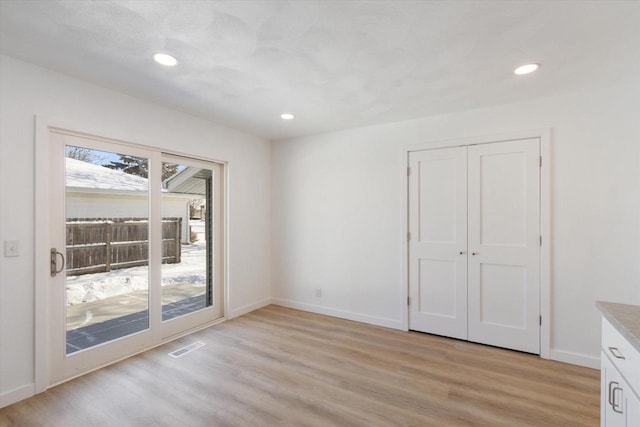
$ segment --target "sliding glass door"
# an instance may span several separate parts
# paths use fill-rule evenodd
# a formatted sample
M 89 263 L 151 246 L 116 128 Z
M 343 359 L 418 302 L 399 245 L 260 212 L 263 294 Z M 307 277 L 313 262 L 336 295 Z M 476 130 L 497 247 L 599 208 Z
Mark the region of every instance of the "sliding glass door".
M 207 318 L 217 318 L 222 316 L 223 309 L 222 298 L 222 268 L 220 263 L 222 259 L 221 209 L 222 179 L 219 166 L 211 163 L 163 154 L 162 161 L 162 182 L 163 242 L 161 275 L 162 291 L 162 318 L 164 335 L 168 336 L 196 326 Z M 180 242 L 179 246 L 175 243 L 175 235 Z
M 66 353 L 69 354 L 146 330 L 149 325 L 149 182 L 142 172 L 148 169 L 149 159 L 145 157 L 100 150 L 74 145 L 65 145 L 64 172 L 65 176 L 65 247 L 58 251 L 66 256 L 65 270 L 66 326 Z M 124 159 L 136 165 L 136 169 L 114 167 L 114 159 Z M 58 254 L 52 254 L 56 263 Z
M 209 323 L 223 316 L 222 255 L 222 167 L 215 163 L 172 156 L 148 149 L 52 130 L 50 163 L 51 177 L 50 259 L 51 281 L 50 294 L 51 380 L 52 384 L 155 345 L 173 336 Z

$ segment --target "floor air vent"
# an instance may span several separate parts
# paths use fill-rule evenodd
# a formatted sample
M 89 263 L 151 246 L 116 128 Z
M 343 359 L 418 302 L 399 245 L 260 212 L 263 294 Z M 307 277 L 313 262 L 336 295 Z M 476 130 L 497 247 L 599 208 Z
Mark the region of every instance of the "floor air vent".
M 199 348 L 203 347 L 206 344 L 202 342 L 196 342 L 181 348 L 170 353 L 168 354 L 172 357 L 177 358 L 182 356 Z

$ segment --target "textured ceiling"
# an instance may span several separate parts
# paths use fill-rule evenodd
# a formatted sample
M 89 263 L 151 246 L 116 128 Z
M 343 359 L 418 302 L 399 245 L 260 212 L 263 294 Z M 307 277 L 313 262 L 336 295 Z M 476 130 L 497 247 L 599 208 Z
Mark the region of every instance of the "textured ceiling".
M 640 81 L 640 2 L 636 1 L 298 1 L 85 1 L 28 1 L 0 0 L 0 52 L 271 139 L 275 139 L 457 111 L 592 88 Z M 152 55 L 159 51 L 173 54 L 181 61 L 178 67 L 164 68 L 152 62 Z M 514 76 L 513 67 L 528 62 L 542 62 L 542 70 L 530 76 Z M 284 111 L 293 112 L 297 119 L 286 123 L 278 117 Z

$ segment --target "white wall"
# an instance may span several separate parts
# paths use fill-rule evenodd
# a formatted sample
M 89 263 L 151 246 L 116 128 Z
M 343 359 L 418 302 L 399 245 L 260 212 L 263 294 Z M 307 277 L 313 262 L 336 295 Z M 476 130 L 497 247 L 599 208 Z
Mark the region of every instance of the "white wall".
M 541 128 L 551 128 L 552 232 L 552 358 L 594 366 L 598 364 L 600 333 L 599 315 L 594 305 L 595 299 L 640 304 L 640 84 L 632 87 L 620 87 L 478 110 L 274 142 L 272 152 L 272 302 L 392 327 L 402 327 L 402 279 L 405 269 L 401 262 L 401 247 L 406 231 L 402 227 L 402 147 L 407 145 Z M 322 297 L 314 296 L 317 288 L 322 288 Z
M 15 258 L 0 257 L 0 396 L 5 401 L 15 399 L 33 389 L 34 371 L 34 114 L 85 123 L 103 136 L 229 162 L 229 254 L 230 314 L 234 315 L 269 301 L 270 289 L 270 144 L 265 140 L 169 109 L 90 84 L 4 56 L 0 56 L 0 240 L 20 240 L 21 257 Z

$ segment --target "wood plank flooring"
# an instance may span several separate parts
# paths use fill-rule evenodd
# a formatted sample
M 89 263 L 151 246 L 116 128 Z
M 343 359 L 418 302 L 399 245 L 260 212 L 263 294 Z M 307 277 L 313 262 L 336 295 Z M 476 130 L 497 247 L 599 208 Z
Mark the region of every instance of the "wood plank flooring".
M 536 356 L 450 339 L 412 332 L 408 333 L 269 305 L 262 309 L 189 336 L 53 388 L 42 394 L 0 410 L 0 426 L 276 426 L 462 426 L 473 425 L 502 426 L 597 426 L 599 422 L 599 371 L 540 359 Z M 167 353 L 196 341 L 205 342 L 205 346 L 180 358 L 171 358 Z

